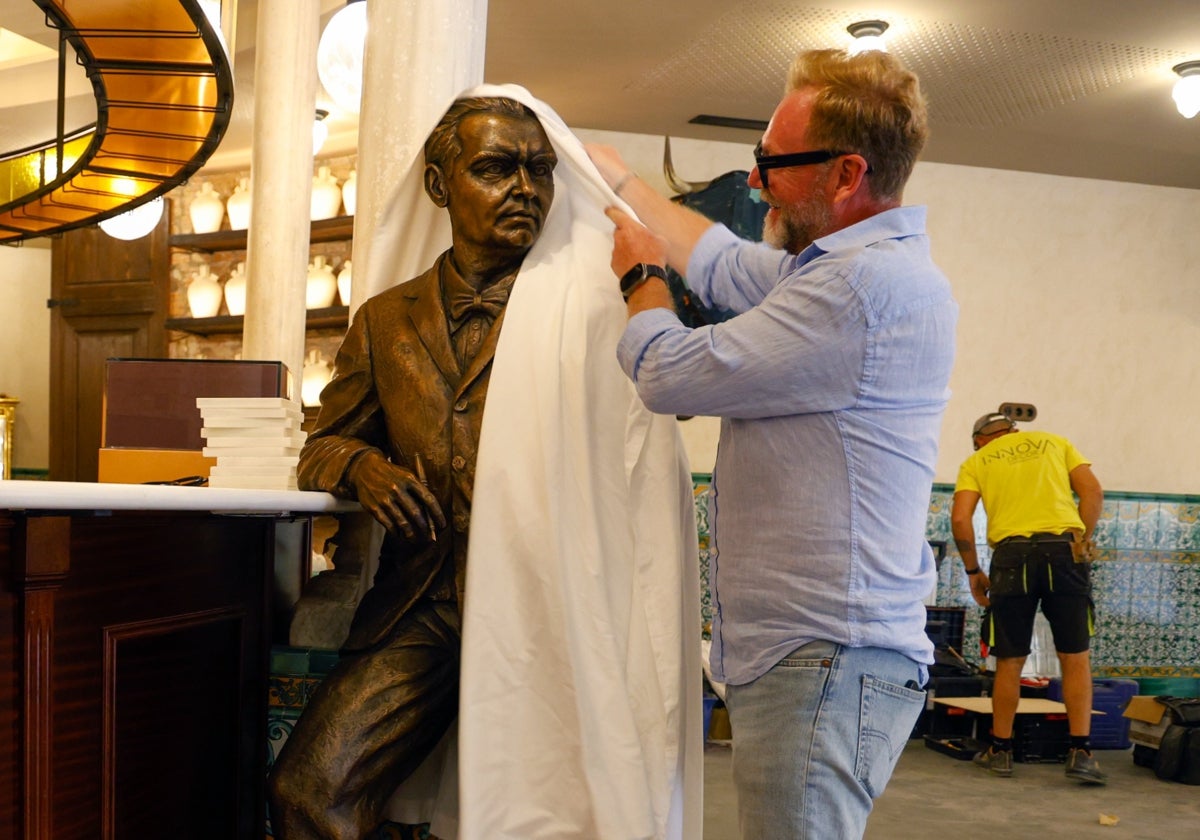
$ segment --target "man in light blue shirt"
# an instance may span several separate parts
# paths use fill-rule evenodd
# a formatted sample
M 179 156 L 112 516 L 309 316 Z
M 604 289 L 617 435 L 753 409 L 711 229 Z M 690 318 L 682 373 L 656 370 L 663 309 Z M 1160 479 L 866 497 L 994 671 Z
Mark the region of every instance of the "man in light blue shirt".
M 923 534 L 953 353 L 957 310 L 948 282 L 931 260 L 923 208 L 901 206 L 902 191 L 926 137 L 925 108 L 916 78 L 886 53 L 825 50 L 802 53 L 792 66 L 787 92 L 763 136 L 749 182 L 769 205 L 762 244 L 744 242 L 724 228 L 666 200 L 632 174 L 611 148 L 589 148 L 600 171 L 646 226 L 613 208 L 615 269 L 631 316 L 618 351 L 619 361 L 652 411 L 722 417 L 711 504 L 714 550 L 710 576 L 715 602 L 712 655 L 713 677 L 726 682 L 743 838 L 859 837 L 919 714 L 932 646 L 925 634 L 924 600 L 935 584 L 934 558 Z M 738 313 L 726 322 L 689 330 L 675 316 L 660 267 L 666 263 L 680 271 L 703 303 Z

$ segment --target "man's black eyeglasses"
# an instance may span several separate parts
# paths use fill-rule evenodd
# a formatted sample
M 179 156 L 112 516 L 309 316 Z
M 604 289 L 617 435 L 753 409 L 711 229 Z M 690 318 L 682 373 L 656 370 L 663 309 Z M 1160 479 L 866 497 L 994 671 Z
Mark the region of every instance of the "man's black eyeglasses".
M 761 141 L 755 146 L 754 155 L 762 184 L 763 188 L 769 188 L 768 179 L 769 170 L 774 169 L 817 164 L 826 162 L 834 158 L 853 153 L 835 151 L 821 150 L 774 155 L 764 155 Z M 867 173 L 871 171 L 868 165 Z

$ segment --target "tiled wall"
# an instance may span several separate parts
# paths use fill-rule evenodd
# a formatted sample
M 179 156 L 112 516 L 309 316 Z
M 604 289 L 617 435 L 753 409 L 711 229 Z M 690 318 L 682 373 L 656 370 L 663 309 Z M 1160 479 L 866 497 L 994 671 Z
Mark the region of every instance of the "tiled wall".
M 1093 672 L 1100 677 L 1195 677 L 1200 675 L 1200 497 L 1172 495 L 1106 492 L 1102 515 L 1095 534 L 1100 555 L 1093 566 L 1093 595 L 1097 612 L 1097 626 L 1092 648 Z M 939 573 L 937 604 L 969 607 L 976 619 L 981 612 L 971 598 L 962 563 L 951 537 L 950 521 L 953 487 L 935 484 L 930 505 L 926 536 L 948 542 L 947 557 Z M 986 566 L 990 557 L 986 545 L 980 548 L 980 560 Z M 968 617 L 968 628 L 979 626 Z
M 1098 626 L 1092 647 L 1094 675 L 1106 677 L 1200 677 L 1200 497 L 1172 495 L 1107 492 L 1095 539 L 1101 552 L 1093 567 L 1093 584 Z M 950 520 L 953 486 L 934 485 L 927 522 L 927 540 L 945 542 L 948 550 L 939 570 L 936 605 L 967 607 L 967 659 L 979 660 L 975 635 L 983 611 L 975 604 L 951 533 Z M 711 475 L 694 475 L 697 522 L 699 532 L 702 592 L 702 619 L 706 626 L 712 617 L 712 600 L 708 589 L 709 547 L 708 494 Z M 991 556 L 986 546 L 980 546 L 980 561 L 986 568 Z M 976 534 L 984 534 L 982 519 L 977 525 Z

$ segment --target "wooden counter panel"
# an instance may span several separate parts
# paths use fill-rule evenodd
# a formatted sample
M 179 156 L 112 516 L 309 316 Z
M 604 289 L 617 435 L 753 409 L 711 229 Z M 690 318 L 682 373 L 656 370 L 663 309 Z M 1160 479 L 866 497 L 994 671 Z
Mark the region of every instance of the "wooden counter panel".
M 265 516 L 224 516 L 198 512 L 119 512 L 52 517 L 14 515 L 0 521 L 0 564 L 11 571 L 0 586 L 0 629 L 5 631 L 0 692 L 0 777 L 0 822 L 23 813 L 24 838 L 242 838 L 261 837 L 264 822 L 262 780 L 265 772 L 266 676 L 277 529 L 295 526 L 291 520 Z M 59 576 L 57 557 L 32 557 L 21 533 L 31 534 L 51 519 L 69 525 L 68 568 Z M 44 646 L 49 673 L 42 679 L 27 673 L 31 647 Z M 24 773 L 23 778 L 43 778 L 48 789 L 42 792 L 10 781 L 25 765 L 53 772 Z M 48 623 L 47 640 L 31 636 L 30 607 Z M 31 745 L 27 755 L 13 763 L 10 740 Z M 12 696 L 16 696 L 18 719 L 12 723 Z M 33 726 L 41 715 L 46 722 L 41 733 Z
M 13 836 L 20 836 L 21 790 L 20 760 L 21 752 L 19 664 L 21 656 L 20 621 L 20 602 L 14 586 L 15 571 L 12 544 L 14 523 L 11 515 L 0 510 L 0 826 L 13 826 Z

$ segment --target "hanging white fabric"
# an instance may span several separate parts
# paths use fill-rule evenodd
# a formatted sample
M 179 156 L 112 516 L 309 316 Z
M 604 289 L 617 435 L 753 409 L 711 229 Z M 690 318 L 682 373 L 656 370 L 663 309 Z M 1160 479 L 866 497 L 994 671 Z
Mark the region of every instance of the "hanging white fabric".
M 516 85 L 484 85 L 459 96 L 508 96 L 535 111 L 559 157 L 555 198 L 541 236 L 527 256 L 512 292 L 492 371 L 476 469 L 465 602 L 461 693 L 457 736 L 401 791 L 393 814 L 409 821 L 433 818 L 432 833 L 447 840 L 551 840 L 577 838 L 680 840 L 701 836 L 703 754 L 698 563 L 691 480 L 674 417 L 650 414 L 616 364 L 615 349 L 627 315 L 609 266 L 612 227 L 602 211 L 612 204 L 631 211 L 605 185 L 580 144 L 553 110 Z M 395 194 L 373 241 L 366 285 L 367 296 L 421 273 L 450 243 L 449 219 L 424 196 L 419 158 Z M 422 786 L 441 779 L 437 795 Z

